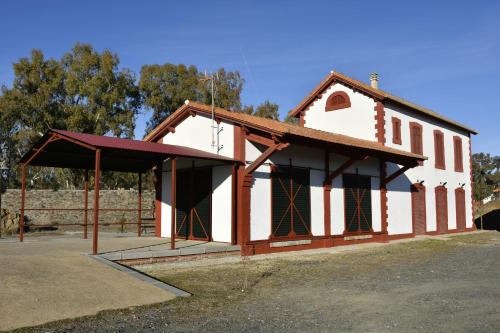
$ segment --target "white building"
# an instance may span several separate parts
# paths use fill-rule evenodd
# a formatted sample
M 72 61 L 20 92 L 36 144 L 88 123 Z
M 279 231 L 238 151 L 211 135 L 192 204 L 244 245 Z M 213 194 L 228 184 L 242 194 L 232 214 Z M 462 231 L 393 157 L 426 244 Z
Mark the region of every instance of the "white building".
M 300 119 L 300 126 L 217 109 L 213 113 L 210 106 L 188 101 L 150 133 L 144 140 L 184 146 L 218 154 L 235 160 L 232 165 L 207 163 L 198 165 L 175 163 L 175 177 L 172 177 L 172 161 L 165 161 L 161 170 L 157 169 L 157 212 L 157 236 L 171 237 L 173 230 L 176 238 L 201 239 L 239 244 L 243 255 L 333 246 L 361 242 L 378 242 L 424 234 L 433 234 L 465 231 L 473 229 L 471 183 L 471 134 L 477 134 L 474 130 L 429 110 L 377 89 L 377 75 L 372 75 L 370 86 L 336 72 L 332 72 L 289 114 Z M 172 201 L 172 184 L 175 189 L 176 200 Z M 172 229 L 172 216 L 176 222 Z

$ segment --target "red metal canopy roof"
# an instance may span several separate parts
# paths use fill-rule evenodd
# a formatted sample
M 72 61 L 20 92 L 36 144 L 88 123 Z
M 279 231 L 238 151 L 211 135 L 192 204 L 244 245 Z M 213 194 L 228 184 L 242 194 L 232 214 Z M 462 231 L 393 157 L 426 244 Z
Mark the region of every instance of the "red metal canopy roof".
M 105 170 L 129 172 L 144 172 L 169 157 L 183 157 L 197 159 L 219 161 L 223 163 L 231 163 L 236 161 L 226 157 L 187 147 L 128 139 L 104 136 L 51 129 L 21 158 L 20 163 L 38 166 L 57 167 L 81 169 L 94 169 L 94 153 L 95 149 L 101 149 L 101 169 Z

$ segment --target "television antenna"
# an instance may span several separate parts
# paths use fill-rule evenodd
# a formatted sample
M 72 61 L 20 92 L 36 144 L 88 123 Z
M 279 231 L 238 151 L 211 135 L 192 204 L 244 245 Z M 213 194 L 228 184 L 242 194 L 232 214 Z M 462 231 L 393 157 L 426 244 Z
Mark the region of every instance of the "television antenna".
M 215 119 L 215 106 L 216 82 L 219 78 L 217 72 L 208 75 L 205 70 L 205 74 L 201 81 L 204 82 L 210 82 L 211 96 L 211 145 L 212 149 L 216 150 L 218 155 L 223 146 L 219 142 L 219 134 L 223 131 L 223 127 L 219 126 L 219 123 L 216 124 Z

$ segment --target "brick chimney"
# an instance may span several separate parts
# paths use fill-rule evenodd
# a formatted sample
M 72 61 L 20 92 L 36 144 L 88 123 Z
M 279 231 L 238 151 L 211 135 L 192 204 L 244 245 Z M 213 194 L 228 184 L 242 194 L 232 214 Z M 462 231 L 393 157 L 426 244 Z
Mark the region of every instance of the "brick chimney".
M 379 82 L 378 74 L 374 72 L 370 74 L 370 84 L 372 88 L 377 89 L 378 89 L 378 80 Z

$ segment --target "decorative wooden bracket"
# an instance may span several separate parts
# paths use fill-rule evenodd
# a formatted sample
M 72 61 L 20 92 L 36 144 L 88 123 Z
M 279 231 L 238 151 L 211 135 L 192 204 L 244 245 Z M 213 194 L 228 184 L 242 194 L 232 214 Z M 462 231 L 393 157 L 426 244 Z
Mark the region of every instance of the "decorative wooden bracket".
M 348 168 L 354 164 L 355 162 L 365 160 L 368 158 L 368 154 L 364 156 L 360 157 L 351 157 L 335 170 L 331 172 L 325 181 L 325 183 L 330 183 L 337 177 L 341 174 Z
M 245 168 L 244 175 L 246 176 L 252 173 L 266 161 L 274 152 L 278 150 L 279 151 L 289 146 L 289 143 L 279 143 L 268 147 L 252 164 Z
M 382 180 L 382 182 L 381 182 L 384 187 L 390 182 L 411 168 L 411 166 L 407 165 L 405 166 L 404 166 L 389 176 Z

